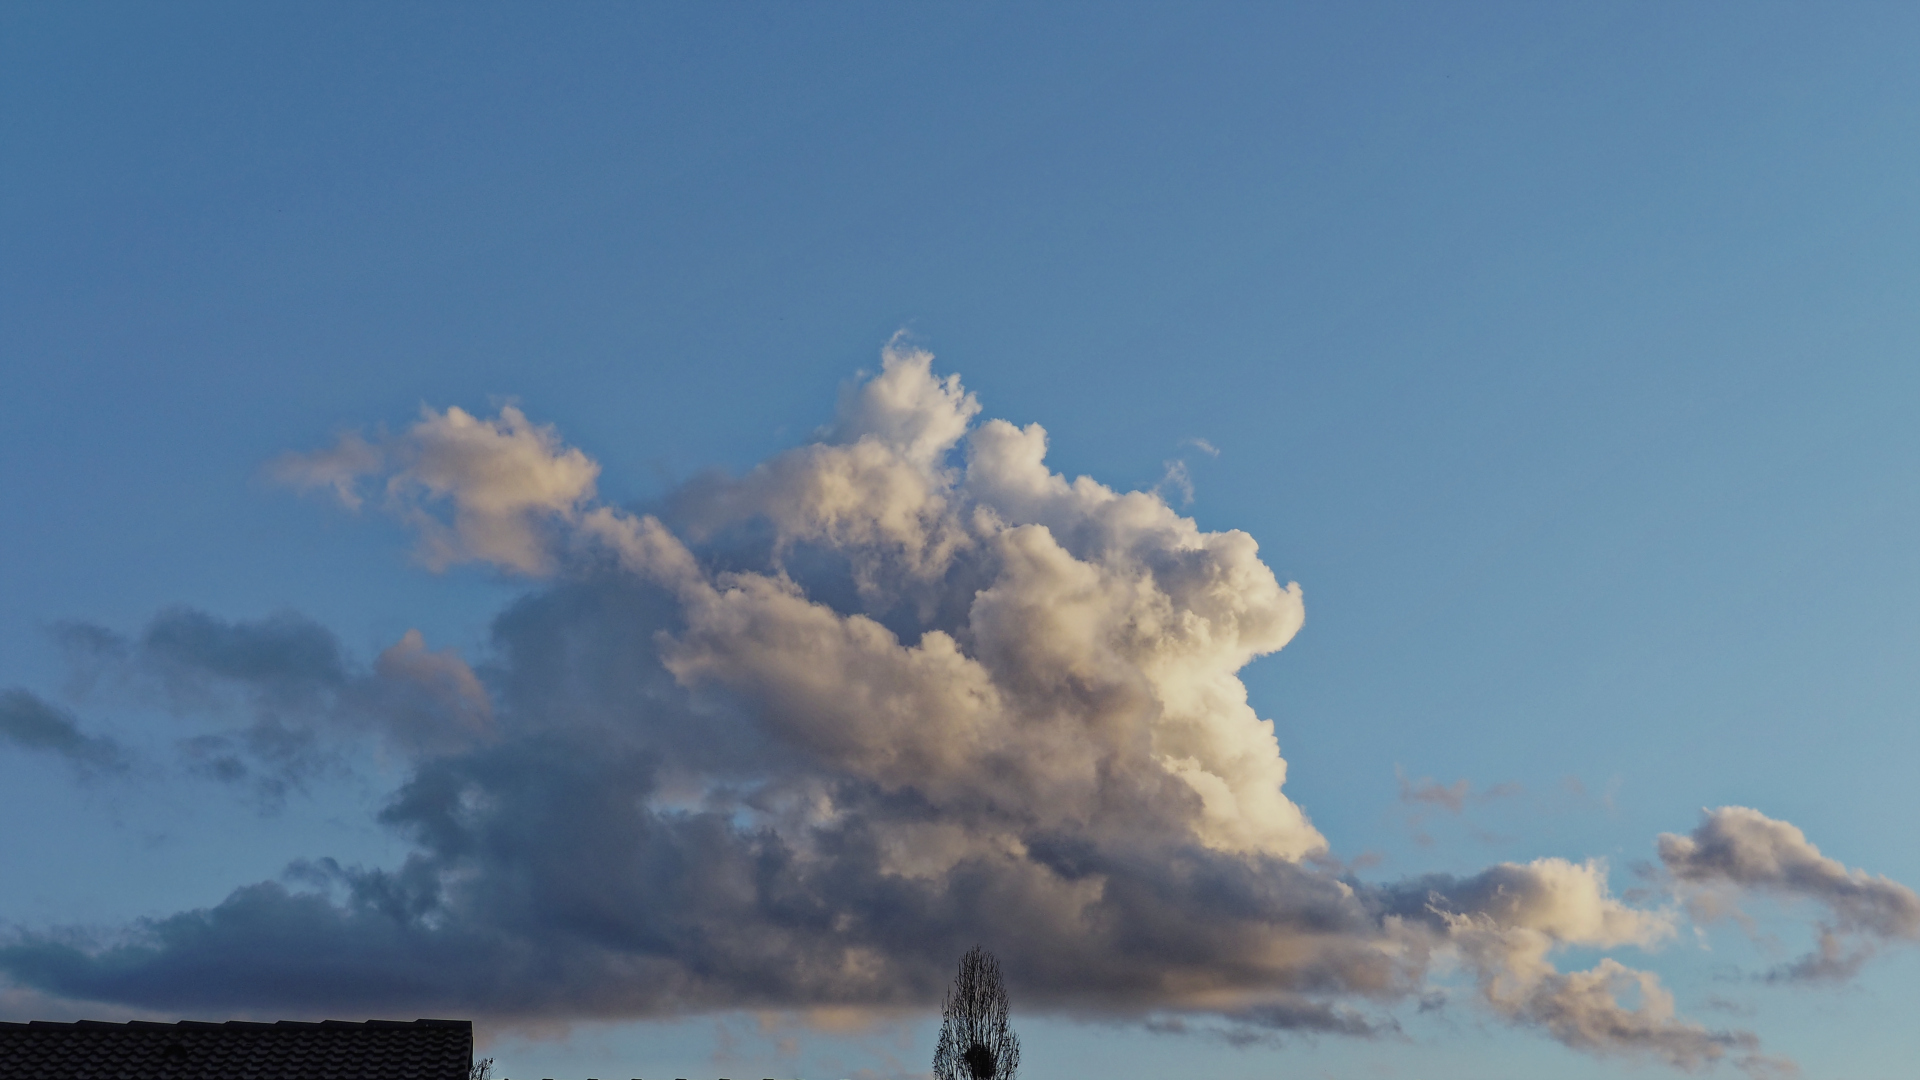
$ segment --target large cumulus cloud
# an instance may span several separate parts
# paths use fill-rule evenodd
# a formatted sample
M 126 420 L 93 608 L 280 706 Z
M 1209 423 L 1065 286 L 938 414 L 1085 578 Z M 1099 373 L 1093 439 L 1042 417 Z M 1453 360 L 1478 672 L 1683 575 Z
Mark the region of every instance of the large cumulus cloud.
M 1437 962 L 1459 964 L 1493 1014 L 1592 1053 L 1644 1055 L 1692 1069 L 1732 1056 L 1759 1071 L 1756 1038 L 1679 1018 L 1656 976 L 1605 958 L 1588 971 L 1560 972 L 1554 958 L 1569 949 L 1654 949 L 1674 932 L 1676 910 L 1634 908 L 1611 894 L 1604 863 L 1548 860 L 1374 886 L 1332 870 L 1324 838 L 1284 790 L 1287 768 L 1271 724 L 1252 709 L 1238 671 L 1289 642 L 1305 618 L 1300 587 L 1277 579 L 1245 532 L 1204 532 L 1152 492 L 1124 492 L 1050 471 L 1045 431 L 987 419 L 956 376 L 935 376 L 926 353 L 891 347 L 878 374 L 850 391 L 826 435 L 735 478 L 703 477 L 646 514 L 595 501 L 596 463 L 511 407 L 492 420 L 430 408 L 409 428 L 276 463 L 281 479 L 392 513 L 415 528 L 430 567 L 477 561 L 542 582 L 495 622 L 492 655 L 475 669 L 409 634 L 368 670 L 353 670 L 325 631 L 292 619 L 235 624 L 175 611 L 133 640 L 93 627 L 69 631 L 104 668 L 175 695 L 237 693 L 260 717 L 321 739 L 378 735 L 413 764 L 382 818 L 415 845 L 403 866 L 377 870 L 303 861 L 284 880 L 241 888 L 219 906 L 140 924 L 111 939 L 19 933 L 0 952 L 0 966 L 22 983 L 79 999 L 188 1009 L 451 1013 L 517 1018 L 629 1017 L 734 1007 L 923 1006 L 936 1002 L 954 956 L 978 940 L 1000 954 L 1025 1006 L 1147 1018 L 1173 1029 L 1209 1016 L 1235 1039 L 1291 1029 L 1365 1035 L 1393 1027 L 1392 1005 L 1423 993 Z M 1668 860 L 1688 880 L 1700 857 Z

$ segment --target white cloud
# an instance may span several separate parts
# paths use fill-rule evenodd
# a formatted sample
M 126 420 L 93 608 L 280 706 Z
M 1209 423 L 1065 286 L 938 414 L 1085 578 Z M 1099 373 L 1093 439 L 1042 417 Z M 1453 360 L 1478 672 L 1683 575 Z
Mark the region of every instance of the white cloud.
M 272 476 L 295 487 L 329 487 L 351 509 L 361 506 L 360 482 L 366 477 L 384 477 L 384 507 L 414 528 L 420 537 L 420 560 L 436 571 L 466 561 L 488 562 L 518 573 L 542 575 L 552 571 L 549 530 L 572 522 L 583 503 L 593 498 L 599 466 L 578 449 L 563 447 L 552 428 L 532 425 L 518 408 L 508 405 L 495 420 L 481 420 L 455 406 L 440 412 L 424 407 L 420 419 L 402 434 L 369 444 L 357 431 L 343 434 L 334 447 L 311 454 L 283 456 L 269 469 Z

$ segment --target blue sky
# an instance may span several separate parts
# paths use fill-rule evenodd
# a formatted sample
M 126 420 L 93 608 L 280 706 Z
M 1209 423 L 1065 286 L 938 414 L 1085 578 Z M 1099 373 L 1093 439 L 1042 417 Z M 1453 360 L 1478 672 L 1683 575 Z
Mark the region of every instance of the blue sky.
M 1920 82 L 1910 59 L 1920 16 L 1889 5 L 1140 6 L 13 6 L 0 17 L 0 384 L 15 407 L 0 431 L 0 688 L 14 688 L 0 749 L 0 921 L 18 958 L 57 938 L 91 955 L 262 882 L 347 896 L 360 878 L 284 875 L 298 859 L 397 872 L 422 846 L 395 794 L 487 751 L 405 735 L 377 660 L 411 631 L 470 666 L 499 723 L 525 735 L 539 710 L 512 697 L 544 626 L 623 571 L 472 558 L 437 572 L 415 556 L 420 513 L 450 521 L 413 466 L 423 408 L 495 420 L 509 404 L 599 466 L 593 498 L 536 508 L 562 544 L 590 507 L 664 519 L 714 567 L 735 556 L 692 537 L 700 494 L 803 445 L 845 445 L 865 430 L 847 414 L 891 342 L 978 397 L 978 418 L 1044 426 L 1051 471 L 1159 495 L 1205 533 L 1243 530 L 1307 612 L 1297 636 L 1237 672 L 1287 765 L 1285 792 L 1356 878 L 1386 891 L 1430 873 L 1467 883 L 1499 864 L 1606 858 L 1616 899 L 1674 919 L 1668 937 L 1616 946 L 1563 934 L 1556 970 L 1590 970 L 1605 957 L 1660 976 L 1682 1016 L 1714 1032 L 1747 1031 L 1810 1077 L 1894 1077 L 1912 1057 L 1903 1019 L 1920 979 L 1908 929 L 1868 934 L 1828 895 L 1730 881 L 1752 926 L 1679 906 L 1691 863 L 1661 860 L 1654 838 L 1704 828 L 1701 808 L 1751 807 L 1875 880 L 1920 883 L 1912 836 L 1920 681 L 1920 425 L 1914 425 Z M 1654 1049 L 1582 1047 L 1482 998 L 1466 941 L 1439 938 L 1419 991 L 1326 998 L 1371 1019 L 1372 1036 L 1270 1024 L 1248 1045 L 1238 1019 L 1177 996 L 1120 1005 L 1068 980 L 1012 990 L 1031 1075 L 1607 1076 L 1675 1068 Z M 904 989 L 885 1009 L 750 994 L 673 1003 L 474 1005 L 506 1076 L 910 1075 L 926 1068 L 935 1015 Z M 4 1019 L 240 1014 L 166 971 L 90 999 L 16 958 L 0 983 Z M 338 680 L 289 690 L 263 667 L 175 671 L 143 643 L 196 628 L 242 652 L 248 633 L 337 650 Z M 384 448 L 358 512 L 282 480 L 349 430 Z M 1808 951 L 1823 920 L 1875 954 L 1846 980 L 1766 979 Z M 263 1015 L 388 1008 L 291 993 Z M 246 984 L 244 949 L 202 972 Z

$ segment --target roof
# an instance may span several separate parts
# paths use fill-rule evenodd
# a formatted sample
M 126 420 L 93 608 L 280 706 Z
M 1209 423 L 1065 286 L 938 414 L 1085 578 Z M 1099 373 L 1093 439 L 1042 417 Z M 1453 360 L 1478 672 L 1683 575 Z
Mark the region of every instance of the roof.
M 0 1080 L 467 1080 L 472 1058 L 472 1021 L 422 1019 L 413 1021 L 228 1023 L 78 1022 L 0 1023 Z

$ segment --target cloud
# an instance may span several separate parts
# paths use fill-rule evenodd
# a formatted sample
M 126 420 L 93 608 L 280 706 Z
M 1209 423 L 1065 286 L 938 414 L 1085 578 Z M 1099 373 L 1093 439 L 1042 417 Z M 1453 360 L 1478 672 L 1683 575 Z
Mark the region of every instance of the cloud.
M 307 454 L 287 454 L 268 465 L 267 473 L 270 478 L 282 484 L 304 490 L 323 488 L 331 490 L 343 505 L 352 510 L 359 510 L 364 501 L 358 487 L 360 478 L 380 470 L 385 457 L 384 449 L 369 442 L 358 432 L 347 432 L 340 436 L 332 448 Z
M 1183 505 L 1191 505 L 1195 492 L 1191 475 L 1184 461 L 1176 459 L 1165 462 L 1165 472 L 1162 479 L 1156 487 L 1156 491 L 1164 492 L 1169 489 L 1179 492 Z
M 1443 947 L 1473 974 L 1483 1004 L 1512 1023 L 1538 1028 L 1569 1047 L 1605 1057 L 1652 1058 L 1684 1071 L 1700 1070 L 1730 1057 L 1743 1070 L 1756 1077 L 1792 1075 L 1792 1062 L 1759 1054 L 1759 1038 L 1750 1031 L 1713 1029 L 1676 1015 L 1673 997 L 1654 973 L 1633 969 L 1608 956 L 1586 971 L 1561 972 L 1551 961 L 1552 954 L 1569 949 L 1656 948 L 1676 933 L 1676 912 L 1633 908 L 1610 894 L 1605 861 L 1544 858 L 1525 864 L 1503 863 L 1470 877 L 1430 876 L 1389 886 L 1390 908 L 1407 918 L 1428 920 L 1444 928 Z
M 1423 777 L 1417 780 L 1410 779 L 1396 766 L 1396 777 L 1401 801 L 1410 805 L 1431 806 L 1456 815 L 1463 813 L 1470 802 L 1485 802 L 1519 794 L 1524 790 L 1521 784 L 1511 782 L 1503 782 L 1476 793 L 1471 782 L 1463 778 L 1444 786 L 1431 777 Z
M 1465 779 L 1457 780 L 1453 785 L 1442 785 L 1431 777 L 1412 782 L 1403 774 L 1398 776 L 1399 795 L 1402 802 L 1436 806 L 1455 814 L 1463 812 L 1467 799 L 1471 792 L 1471 783 Z
M 1444 785 L 1430 777 L 1411 780 L 1397 764 L 1395 770 L 1400 802 L 1414 809 L 1407 815 L 1406 822 L 1416 843 L 1424 847 L 1432 845 L 1437 841 L 1423 828 L 1429 815 L 1437 811 L 1456 816 L 1464 815 L 1470 804 L 1484 804 L 1501 798 L 1519 794 L 1525 789 L 1517 783 L 1503 782 L 1476 793 L 1470 781 L 1463 779 Z M 1481 841 L 1498 841 L 1502 838 L 1473 827 L 1471 833 Z
M 125 773 L 130 767 L 131 755 L 116 741 L 103 736 L 91 736 L 82 732 L 76 718 L 69 712 L 45 701 L 24 689 L 15 688 L 0 691 L 0 741 L 24 750 L 50 753 L 62 758 L 84 777 L 104 773 Z
M 490 697 L 476 674 L 455 652 L 430 650 L 418 630 L 410 630 L 366 667 L 356 664 L 329 629 L 286 611 L 255 620 L 228 620 L 180 606 L 162 611 L 132 638 L 98 625 L 70 623 L 55 627 L 86 697 L 102 694 L 159 706 L 203 729 L 180 739 L 180 749 L 193 770 L 216 779 L 251 784 L 264 804 L 272 807 L 315 775 L 343 767 L 342 747 L 369 733 L 403 758 L 456 751 L 494 737 Z
M 1401 1026 L 1390 1017 L 1373 1017 L 1353 1008 L 1308 999 L 1280 998 L 1249 1008 L 1223 1014 L 1218 1022 L 1205 1022 L 1179 1014 L 1147 1016 L 1142 1025 L 1158 1034 L 1198 1036 L 1217 1039 L 1235 1047 L 1283 1045 L 1287 1036 L 1330 1034 L 1364 1038 L 1399 1032 Z
M 1890 942 L 1920 939 L 1920 896 L 1902 884 L 1846 866 L 1822 854 L 1797 827 L 1744 807 L 1729 806 L 1706 812 L 1702 821 L 1690 835 L 1663 834 L 1657 839 L 1660 860 L 1676 881 L 1705 890 L 1696 896 L 1696 907 L 1709 917 L 1725 909 L 1725 889 L 1752 891 L 1785 899 L 1806 899 L 1824 906 L 1827 912 L 1815 951 L 1768 974 L 1774 981 L 1830 981 L 1850 978 L 1879 947 Z
M 595 463 L 510 407 L 493 420 L 430 410 L 407 432 L 282 461 L 281 475 L 378 502 L 417 531 L 429 566 L 476 560 L 538 581 L 495 620 L 488 655 L 475 668 L 409 634 L 369 666 L 355 665 L 326 631 L 293 615 L 241 623 L 175 610 L 130 640 L 98 627 L 70 628 L 69 641 L 109 679 L 191 709 L 228 709 L 297 734 L 378 733 L 411 764 L 380 818 L 413 846 L 397 869 L 297 863 L 284 879 L 239 888 L 218 906 L 136 923 L 111 936 L 20 932 L 0 949 L 0 971 L 43 992 L 126 1005 L 231 1010 L 446 1012 L 526 1022 L 684 1014 L 714 1009 L 851 1010 L 935 1005 L 957 955 L 977 941 L 999 954 L 1020 1008 L 1136 1018 L 1257 1042 L 1284 1031 L 1365 1036 L 1396 1030 L 1391 1008 L 1435 1000 L 1435 979 L 1458 967 L 1494 1014 L 1591 1053 L 1644 1055 L 1692 1069 L 1735 1055 L 1757 1069 L 1750 1033 L 1713 1031 L 1679 1017 L 1656 978 L 1609 960 L 1566 974 L 1553 963 L 1567 949 L 1655 948 L 1673 933 L 1677 912 L 1634 908 L 1608 892 L 1605 864 L 1551 859 L 1379 886 L 1342 874 L 1308 815 L 1286 795 L 1287 766 L 1271 724 L 1250 707 L 1240 669 L 1288 644 L 1306 617 L 1300 587 L 1277 579 L 1245 532 L 1205 532 L 1152 491 L 1123 492 L 1048 468 L 1046 430 L 987 418 L 960 382 L 896 341 L 877 375 L 849 389 L 820 438 L 736 476 L 704 475 L 644 512 L 594 500 Z
M 552 428 L 532 425 L 518 408 L 508 405 L 491 421 L 479 419 L 455 406 L 440 412 L 424 407 L 419 420 L 401 435 L 370 443 L 359 432 L 344 433 L 332 448 L 309 454 L 288 454 L 268 467 L 271 477 L 297 488 L 329 487 L 346 506 L 357 509 L 363 503 L 359 485 L 365 477 L 385 475 L 383 507 L 415 529 L 419 537 L 418 557 L 434 571 L 465 562 L 485 562 L 528 575 L 549 571 L 544 532 L 571 520 L 580 504 L 593 497 L 599 466 L 578 450 L 562 448 Z

